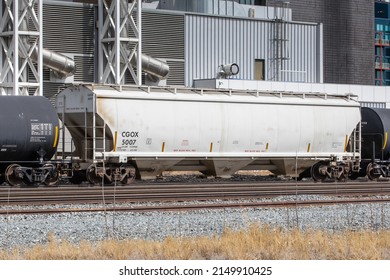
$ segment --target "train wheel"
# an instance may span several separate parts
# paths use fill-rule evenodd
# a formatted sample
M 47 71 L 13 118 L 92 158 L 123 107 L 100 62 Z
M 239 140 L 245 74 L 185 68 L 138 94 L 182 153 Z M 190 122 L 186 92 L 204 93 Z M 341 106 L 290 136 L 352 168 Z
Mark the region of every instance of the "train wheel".
M 59 178 L 59 174 L 56 167 L 52 164 L 45 164 L 43 167 L 44 173 L 45 171 L 46 178 L 43 183 L 46 185 L 50 186 L 54 185 L 58 182 Z
M 376 171 L 375 164 L 371 163 L 369 163 L 366 170 L 368 171 L 366 171 L 367 177 L 371 180 L 375 180 L 379 178 L 380 176 L 381 175 L 375 172 Z
M 316 181 L 323 182 L 327 177 L 326 173 L 327 165 L 326 166 L 323 162 L 319 162 L 315 164 L 314 164 L 311 169 L 311 175 L 314 181 Z
M 102 183 L 102 178 L 99 176 L 97 174 L 96 166 L 93 164 L 89 166 L 86 171 L 86 177 L 88 181 L 92 184 L 97 185 L 101 185 Z
M 8 166 L 5 172 L 5 179 L 8 184 L 12 186 L 24 186 L 25 184 L 21 175 L 17 172 L 17 168 L 18 168 L 21 166 L 17 164 L 12 164 Z
M 133 166 L 129 164 L 125 164 L 120 167 L 121 173 L 121 183 L 124 185 L 129 185 L 133 183 L 135 181 L 136 177 L 136 168 Z

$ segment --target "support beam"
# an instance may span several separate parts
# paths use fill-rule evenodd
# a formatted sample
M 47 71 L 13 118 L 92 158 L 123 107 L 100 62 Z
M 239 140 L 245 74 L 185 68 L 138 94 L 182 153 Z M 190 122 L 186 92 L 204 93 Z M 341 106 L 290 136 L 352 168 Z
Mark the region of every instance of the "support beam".
M 129 73 L 137 85 L 142 85 L 142 66 L 140 58 L 137 62 L 136 71 L 133 67 L 130 62 L 134 56 L 141 57 L 142 53 L 141 34 L 142 27 L 141 20 L 142 11 L 141 4 L 142 0 L 134 0 L 129 2 L 126 0 L 112 0 L 111 2 L 106 0 L 99 0 L 99 57 L 98 70 L 100 83 L 107 83 L 121 85 L 126 83 L 125 75 Z M 136 10 L 136 20 L 133 18 Z
M 2 0 L 0 27 L 1 58 L 0 63 L 0 94 L 15 95 L 27 95 L 31 94 L 38 95 L 43 95 L 42 86 L 42 74 L 43 70 L 42 59 L 42 0 Z M 38 48 L 38 53 L 36 63 L 33 62 L 32 55 L 34 48 Z

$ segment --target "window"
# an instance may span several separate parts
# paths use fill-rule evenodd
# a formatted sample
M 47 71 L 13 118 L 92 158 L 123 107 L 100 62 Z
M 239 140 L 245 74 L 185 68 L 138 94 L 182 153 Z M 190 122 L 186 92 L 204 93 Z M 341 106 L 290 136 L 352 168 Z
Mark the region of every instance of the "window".
M 388 4 L 386 3 L 375 3 L 375 17 L 378 18 L 388 18 Z

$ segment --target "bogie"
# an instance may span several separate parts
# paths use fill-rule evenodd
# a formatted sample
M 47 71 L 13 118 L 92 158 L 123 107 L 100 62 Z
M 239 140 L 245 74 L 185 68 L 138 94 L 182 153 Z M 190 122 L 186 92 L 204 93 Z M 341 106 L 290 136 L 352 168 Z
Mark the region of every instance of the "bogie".
M 92 184 L 96 185 L 109 184 L 117 184 L 128 185 L 132 184 L 135 180 L 136 176 L 136 169 L 133 165 L 129 164 L 113 164 L 105 165 L 91 164 L 86 171 L 86 177 L 88 181 Z
M 335 162 L 330 162 L 320 161 L 312 166 L 311 171 L 311 175 L 314 181 L 318 182 L 322 182 L 328 179 L 333 180 L 341 181 L 345 181 L 349 174 L 351 169 L 350 165 L 351 163 L 347 164 L 343 162 L 339 163 Z

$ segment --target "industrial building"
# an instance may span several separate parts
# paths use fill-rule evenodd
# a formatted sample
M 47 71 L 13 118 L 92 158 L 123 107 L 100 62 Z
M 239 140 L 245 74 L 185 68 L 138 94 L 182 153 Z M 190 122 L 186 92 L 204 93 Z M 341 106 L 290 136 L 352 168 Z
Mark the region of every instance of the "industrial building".
M 323 41 L 324 83 L 374 85 L 374 53 L 373 49 L 374 35 L 374 0 L 329 0 L 325 1 L 319 0 L 289 0 L 292 11 L 292 18 L 294 21 L 317 22 L 323 23 Z
M 372 44 L 374 40 L 374 1 L 368 1 L 266 1 L 205 1 L 177 1 L 171 0 L 153 1 L 71 1 L 35 0 L 31 6 L 20 0 L 15 2 L 2 1 L 0 12 L 2 16 L 0 27 L 0 41 L 2 45 L 0 60 L 0 89 L 2 94 L 27 94 L 44 95 L 50 98 L 56 95 L 60 89 L 69 84 L 88 83 L 101 83 L 118 85 L 130 83 L 182 87 L 209 86 L 224 88 L 226 84 L 233 88 L 264 90 L 304 90 L 334 93 L 355 93 L 367 106 L 384 107 L 390 102 L 386 87 L 380 89 L 360 85 L 374 85 L 374 71 L 375 59 Z M 153 64 L 154 68 L 169 66 L 169 74 L 161 79 L 156 79 L 155 74 L 143 68 L 147 64 L 162 62 L 161 66 Z M 233 76 L 225 75 L 220 66 L 236 64 L 239 69 L 238 74 Z M 17 29 L 12 20 L 16 8 L 19 12 L 20 21 Z M 119 17 L 118 22 L 122 29 L 115 28 L 116 10 Z M 142 16 L 138 16 L 138 2 L 142 2 Z M 125 6 L 131 7 L 131 14 L 126 12 Z M 59 61 L 65 70 L 56 68 Z M 137 62 L 134 58 L 138 54 L 142 59 Z M 372 41 L 366 39 L 372 36 Z

